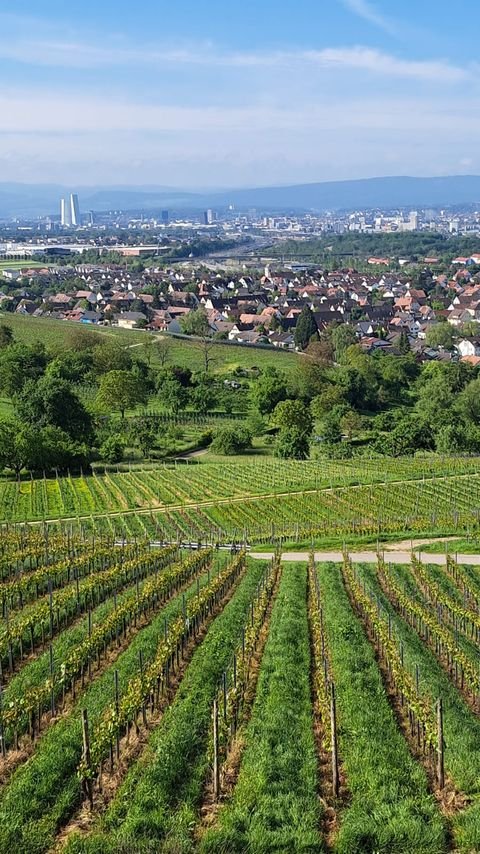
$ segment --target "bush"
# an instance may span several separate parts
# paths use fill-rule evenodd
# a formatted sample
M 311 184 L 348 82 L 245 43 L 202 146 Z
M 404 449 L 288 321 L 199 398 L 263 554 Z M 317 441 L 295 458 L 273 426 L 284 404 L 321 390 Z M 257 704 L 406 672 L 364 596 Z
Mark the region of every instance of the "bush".
M 124 443 L 122 438 L 118 436 L 109 436 L 103 443 L 100 448 L 100 453 L 101 459 L 108 463 L 112 464 L 120 462 L 123 457 L 124 447 Z
M 225 427 L 221 429 L 215 434 L 211 447 L 216 453 L 227 455 L 233 455 L 238 454 L 251 447 L 252 443 L 252 435 L 246 427 Z

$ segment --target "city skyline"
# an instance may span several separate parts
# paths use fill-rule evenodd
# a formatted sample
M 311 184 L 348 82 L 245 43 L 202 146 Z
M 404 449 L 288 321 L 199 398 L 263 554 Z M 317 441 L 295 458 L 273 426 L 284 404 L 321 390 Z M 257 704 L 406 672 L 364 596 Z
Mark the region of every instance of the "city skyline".
M 43 5 L 41 17 L 33 0 L 5 3 L 0 18 L 4 38 L 0 47 L 0 68 L 4 85 L 1 97 L 3 125 L 0 141 L 0 181 L 53 182 L 77 186 L 92 184 L 150 184 L 197 188 L 259 186 L 388 175 L 441 175 L 479 172 L 477 103 L 480 95 L 475 33 L 480 14 L 473 0 L 459 0 L 456 6 L 407 0 L 395 9 L 383 0 L 335 0 L 324 9 L 310 0 L 280 5 L 268 0 L 246 0 L 241 9 L 230 9 L 228 21 L 218 0 L 200 6 L 183 0 L 167 10 L 149 0 L 140 14 L 131 4 L 62 3 L 52 0 Z

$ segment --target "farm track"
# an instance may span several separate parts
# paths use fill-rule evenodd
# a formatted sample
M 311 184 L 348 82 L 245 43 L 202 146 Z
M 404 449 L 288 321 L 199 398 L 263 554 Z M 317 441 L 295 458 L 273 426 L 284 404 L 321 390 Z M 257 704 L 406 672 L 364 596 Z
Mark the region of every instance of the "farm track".
M 389 548 L 393 550 L 384 551 L 386 563 L 403 564 L 410 564 L 412 551 L 396 550 L 393 543 Z M 425 552 L 420 552 L 415 549 L 415 556 L 423 563 L 428 563 L 445 567 L 448 557 L 444 554 Z M 349 556 L 354 563 L 377 563 L 378 557 L 377 550 L 367 550 L 359 552 L 348 550 Z M 342 563 L 344 554 L 340 551 L 315 551 L 314 556 L 315 562 L 325 562 Z M 308 562 L 311 552 L 295 551 L 288 551 L 281 554 L 281 562 Z M 480 566 L 480 554 L 463 554 L 457 553 L 456 558 L 458 563 Z M 270 559 L 274 556 L 274 552 L 249 552 L 250 557 L 256 559 Z M 432 539 L 427 542 L 437 542 L 438 540 Z
M 376 482 L 332 486 L 306 490 L 297 490 L 281 492 L 257 493 L 211 499 L 204 501 L 196 501 L 179 503 L 167 505 L 163 503 L 153 504 L 146 508 L 132 508 L 99 513 L 79 513 L 74 516 L 60 516 L 28 522 L 29 526 L 41 526 L 58 522 L 69 523 L 84 519 L 106 519 L 124 517 L 130 515 L 150 515 L 154 513 L 166 513 L 228 505 L 265 500 L 288 498 L 320 494 L 334 494 L 338 492 L 350 491 L 355 492 L 368 486 L 372 487 L 385 485 L 384 482 Z M 420 484 L 436 484 L 451 480 L 457 480 L 472 477 L 472 472 L 464 474 L 440 476 L 428 478 L 416 478 L 387 481 L 388 486 Z M 0 520 L 0 524 L 11 524 L 6 520 Z

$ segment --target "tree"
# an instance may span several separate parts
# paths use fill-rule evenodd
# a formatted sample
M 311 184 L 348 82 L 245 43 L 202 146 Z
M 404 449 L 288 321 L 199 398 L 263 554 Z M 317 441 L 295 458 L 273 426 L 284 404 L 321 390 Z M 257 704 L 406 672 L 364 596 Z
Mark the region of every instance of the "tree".
M 14 343 L 0 351 L 0 388 L 7 396 L 12 397 L 21 390 L 29 379 L 38 379 L 44 372 L 48 362 L 44 345 L 38 342 L 32 345 Z
M 313 429 L 313 419 L 309 407 L 298 400 L 286 400 L 278 403 L 271 417 L 271 424 L 282 429 L 289 429 L 294 427 L 310 436 Z
M 454 332 L 450 324 L 446 322 L 439 322 L 430 327 L 426 335 L 426 342 L 429 347 L 446 349 L 447 350 L 452 350 L 454 346 Z
M 330 411 L 335 407 L 339 405 L 345 404 L 346 400 L 344 390 L 339 386 L 332 383 L 329 383 L 320 394 L 313 398 L 311 402 L 311 409 L 312 415 L 316 418 L 321 419 Z
M 191 404 L 195 410 L 202 414 L 206 414 L 215 407 L 216 399 L 215 389 L 212 380 L 205 374 L 200 374 L 194 378 L 194 383 L 190 391 L 189 398 Z
M 203 365 L 203 369 L 206 375 L 209 371 L 211 366 L 216 360 L 214 355 L 216 351 L 215 341 L 206 334 L 196 346 L 200 354 Z
M 402 355 L 406 355 L 411 351 L 411 347 L 407 332 L 403 329 L 400 335 L 398 347 L 399 351 Z
M 323 439 L 326 443 L 334 445 L 340 442 L 342 437 L 341 422 L 342 414 L 339 408 L 334 408 L 323 417 L 322 430 Z
M 252 439 L 252 435 L 246 427 L 241 426 L 239 427 L 224 427 L 217 431 L 213 439 L 211 446 L 212 450 L 219 454 L 228 455 L 238 454 L 251 447 Z
M 119 411 L 123 420 L 126 409 L 131 409 L 140 404 L 146 402 L 146 395 L 144 387 L 140 379 L 131 372 L 124 370 L 112 370 L 102 376 L 96 398 L 96 402 L 99 407 L 107 411 Z
M 480 324 L 477 320 L 472 320 L 464 323 L 460 326 L 459 333 L 460 337 L 468 337 L 475 338 L 480 336 Z
M 309 455 L 309 442 L 308 435 L 298 427 L 294 426 L 280 430 L 275 443 L 275 455 L 285 459 L 307 459 Z
M 159 394 L 160 399 L 166 408 L 172 412 L 176 413 L 185 408 L 188 400 L 188 391 L 174 376 L 170 376 L 161 383 Z
M 59 355 L 48 364 L 45 372 L 46 376 L 58 379 L 66 380 L 70 383 L 77 384 L 84 382 L 91 369 L 91 355 L 88 350 L 81 351 L 68 350 Z
M 354 435 L 358 434 L 362 428 L 363 424 L 362 417 L 354 410 L 351 409 L 342 416 L 340 423 L 342 432 L 346 434 L 350 442 Z
M 342 324 L 333 328 L 331 332 L 331 340 L 334 348 L 335 356 L 335 360 L 338 364 L 342 362 L 346 351 L 349 347 L 357 342 L 357 338 L 354 329 L 350 326 L 346 324 Z
M 469 382 L 459 394 L 456 403 L 458 411 L 467 421 L 471 421 L 475 424 L 480 424 L 480 377 Z
M 149 419 L 143 418 L 136 422 L 134 427 L 135 435 L 135 440 L 145 458 L 149 457 L 156 441 L 156 431 L 152 423 Z
M 313 313 L 307 304 L 305 305 L 298 317 L 295 329 L 294 336 L 295 345 L 300 349 L 304 350 L 309 345 L 312 340 L 318 340 L 318 328 Z
M 198 337 L 202 337 L 210 335 L 211 332 L 206 311 L 203 307 L 201 307 L 183 315 L 180 319 L 180 324 L 182 331 L 185 335 L 190 335 Z
M 279 402 L 287 398 L 287 383 L 284 375 L 271 366 L 268 366 L 254 384 L 251 393 L 252 397 L 252 401 L 262 416 L 271 413 Z
M 96 347 L 93 353 L 93 370 L 98 375 L 102 375 L 112 371 L 130 371 L 132 367 L 132 356 L 129 350 L 123 347 L 117 341 L 108 341 Z
M 169 360 L 171 355 L 172 345 L 172 340 L 165 336 L 154 338 L 156 347 L 155 351 L 159 361 L 162 368 L 166 365 Z
M 59 428 L 73 439 L 89 441 L 92 437 L 92 420 L 89 413 L 71 387 L 69 381 L 46 374 L 37 381 L 28 380 L 15 399 L 16 410 L 22 421 L 37 427 L 45 427 L 50 426 Z

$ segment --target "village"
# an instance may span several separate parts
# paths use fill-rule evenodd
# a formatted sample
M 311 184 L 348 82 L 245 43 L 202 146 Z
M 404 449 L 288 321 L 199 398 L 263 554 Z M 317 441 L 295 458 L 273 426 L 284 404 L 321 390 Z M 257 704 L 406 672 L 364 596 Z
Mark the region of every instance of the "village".
M 421 269 L 390 271 L 388 258 L 368 258 L 369 274 L 346 269 L 332 271 L 281 269 L 269 264 L 262 270 L 219 271 L 202 265 L 145 266 L 140 271 L 112 263 L 64 266 L 4 267 L 0 272 L 0 312 L 76 322 L 83 325 L 111 326 L 177 335 L 186 334 L 213 338 L 217 341 L 294 351 L 303 347 L 295 333 L 298 319 L 305 305 L 310 308 L 319 334 L 332 325 L 348 324 L 354 331 L 359 344 L 366 353 L 378 351 L 402 355 L 407 351 L 413 352 L 420 361 L 461 359 L 475 365 L 480 364 L 480 255 L 454 258 L 444 272 L 432 272 L 439 269 L 437 258 L 425 258 Z

